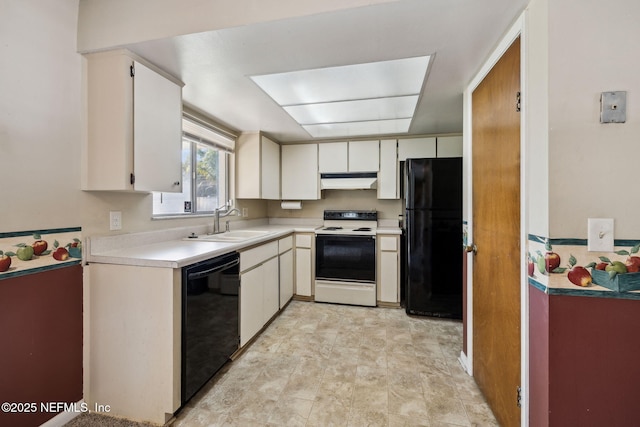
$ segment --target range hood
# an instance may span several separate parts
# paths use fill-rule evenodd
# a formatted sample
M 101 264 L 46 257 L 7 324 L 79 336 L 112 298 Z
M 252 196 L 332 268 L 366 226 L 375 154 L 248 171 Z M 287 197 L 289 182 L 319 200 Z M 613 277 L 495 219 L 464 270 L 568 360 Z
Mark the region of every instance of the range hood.
M 364 173 L 321 173 L 321 189 L 351 190 L 362 189 L 377 189 L 377 173 L 373 172 L 368 172 Z

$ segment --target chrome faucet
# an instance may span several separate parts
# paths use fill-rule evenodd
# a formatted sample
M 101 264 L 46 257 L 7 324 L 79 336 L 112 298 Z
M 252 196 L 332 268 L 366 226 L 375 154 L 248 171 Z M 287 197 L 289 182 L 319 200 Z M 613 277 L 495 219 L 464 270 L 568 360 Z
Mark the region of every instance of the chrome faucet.
M 214 212 L 214 217 L 213 234 L 217 234 L 225 232 L 220 230 L 220 217 L 226 217 L 230 215 L 235 212 L 239 217 L 242 213 L 236 208 L 228 210 L 232 205 L 232 201 L 230 200 L 222 206 L 215 209 Z M 221 212 L 226 210 L 226 212 L 222 213 Z M 227 228 L 228 230 L 228 223 Z

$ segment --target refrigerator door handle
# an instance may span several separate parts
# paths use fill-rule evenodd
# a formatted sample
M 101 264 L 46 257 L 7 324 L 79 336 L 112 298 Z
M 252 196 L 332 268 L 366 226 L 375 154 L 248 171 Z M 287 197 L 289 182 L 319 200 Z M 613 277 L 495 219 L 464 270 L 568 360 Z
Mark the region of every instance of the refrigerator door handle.
M 473 252 L 474 255 L 478 254 L 477 253 L 477 247 L 476 245 L 472 243 L 471 245 L 468 245 L 464 247 L 464 250 L 468 253 Z

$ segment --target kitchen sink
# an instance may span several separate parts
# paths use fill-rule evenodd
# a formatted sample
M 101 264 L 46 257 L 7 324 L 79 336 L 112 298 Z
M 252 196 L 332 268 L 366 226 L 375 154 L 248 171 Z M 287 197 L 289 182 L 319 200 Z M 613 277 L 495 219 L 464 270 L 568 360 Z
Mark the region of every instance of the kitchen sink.
M 270 231 L 260 230 L 237 230 L 217 234 L 205 235 L 200 235 L 195 238 L 189 238 L 189 240 L 200 241 L 232 242 L 236 242 L 250 239 L 260 237 L 266 235 L 270 233 Z

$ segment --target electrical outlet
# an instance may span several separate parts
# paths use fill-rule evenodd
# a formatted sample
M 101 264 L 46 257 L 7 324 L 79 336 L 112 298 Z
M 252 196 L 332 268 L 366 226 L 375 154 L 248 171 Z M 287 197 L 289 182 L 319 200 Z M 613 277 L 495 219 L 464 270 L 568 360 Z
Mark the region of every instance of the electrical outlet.
M 121 230 L 122 228 L 122 213 L 119 211 L 110 211 L 110 230 Z
M 242 208 L 242 217 L 248 217 L 249 213 L 248 215 L 248 208 Z

